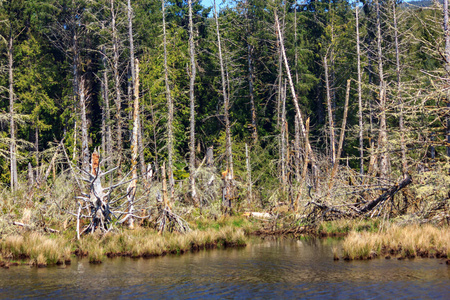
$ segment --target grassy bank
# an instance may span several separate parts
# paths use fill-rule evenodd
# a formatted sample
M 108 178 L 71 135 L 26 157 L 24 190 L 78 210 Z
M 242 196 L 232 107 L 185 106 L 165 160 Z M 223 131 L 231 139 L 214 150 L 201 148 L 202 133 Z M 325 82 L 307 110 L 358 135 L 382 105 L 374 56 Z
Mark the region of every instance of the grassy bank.
M 375 232 L 379 230 L 380 224 L 380 219 L 340 219 L 339 220 L 327 221 L 321 222 L 317 228 L 317 236 L 347 236 L 351 232 Z
M 379 257 L 404 259 L 405 258 L 426 257 L 435 258 L 446 258 L 450 256 L 450 231 L 447 226 L 439 228 L 431 225 L 410 225 L 402 227 L 397 225 L 392 225 L 380 232 L 362 232 L 352 231 L 345 237 L 343 245 L 343 258 L 347 260 L 368 259 Z M 336 250 L 335 257 L 338 255 Z
M 140 228 L 101 235 L 94 234 L 85 236 L 78 241 L 73 239 L 74 232 L 67 232 L 63 234 L 46 235 L 34 232 L 27 232 L 21 235 L 12 235 L 5 238 L 0 242 L 0 266 L 5 267 L 19 263 L 42 267 L 50 265 L 69 264 L 72 255 L 87 256 L 90 263 L 101 263 L 106 257 L 125 256 L 137 258 L 142 257 L 152 257 L 170 254 L 180 254 L 190 251 L 196 251 L 207 249 L 233 247 L 241 247 L 246 245 L 246 239 L 245 230 L 249 230 L 244 225 L 244 220 L 232 219 L 217 223 L 203 223 L 192 231 L 186 234 L 170 233 L 158 234 L 155 230 L 147 228 Z

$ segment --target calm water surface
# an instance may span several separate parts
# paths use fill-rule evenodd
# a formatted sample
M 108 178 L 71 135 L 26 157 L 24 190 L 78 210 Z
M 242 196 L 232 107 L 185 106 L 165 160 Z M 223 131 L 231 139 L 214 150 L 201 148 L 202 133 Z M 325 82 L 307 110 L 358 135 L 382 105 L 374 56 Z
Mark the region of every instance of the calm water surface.
M 74 260 L 70 266 L 39 269 L 27 266 L 13 267 L 7 270 L 0 268 L 0 299 L 21 298 L 74 298 L 78 299 L 100 297 L 105 299 L 116 298 L 128 299 L 133 298 L 155 299 L 164 298 L 189 299 L 202 298 L 263 299 L 285 298 L 392 299 L 450 299 L 450 266 L 445 265 L 444 261 L 436 259 L 394 260 L 377 259 L 371 261 L 335 262 L 332 258 L 332 246 L 340 246 L 339 241 L 330 239 L 302 241 L 282 240 L 261 241 L 241 249 L 204 251 L 198 253 L 149 259 L 141 259 L 117 258 L 105 261 L 102 265 L 90 265 L 87 260 Z

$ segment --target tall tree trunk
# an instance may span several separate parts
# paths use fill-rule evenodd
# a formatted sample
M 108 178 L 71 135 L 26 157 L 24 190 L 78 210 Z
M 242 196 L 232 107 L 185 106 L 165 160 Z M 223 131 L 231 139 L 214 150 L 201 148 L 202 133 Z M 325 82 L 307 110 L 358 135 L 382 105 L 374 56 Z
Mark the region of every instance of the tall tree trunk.
M 37 123 L 36 121 L 35 128 L 35 151 L 36 169 L 36 174 L 35 178 L 37 182 L 39 179 L 39 172 L 40 162 L 39 143 L 39 128 Z
M 168 150 L 168 165 L 167 169 L 169 180 L 169 193 L 171 198 L 173 197 L 174 189 L 173 166 L 173 105 L 169 83 L 168 67 L 167 58 L 167 39 L 166 32 L 165 9 L 165 0 L 162 0 L 162 5 L 163 27 L 163 36 L 164 58 L 164 71 L 166 91 L 167 102 L 168 108 L 168 145 L 167 144 Z
M 277 12 L 275 10 L 275 24 L 278 37 L 280 44 L 281 52 L 283 59 L 291 91 L 294 105 L 298 116 L 301 130 L 301 134 L 305 141 L 305 147 L 309 156 L 310 156 L 311 162 L 313 166 L 313 172 L 316 173 L 317 169 L 315 156 L 312 150 L 308 135 L 307 136 L 305 126 L 298 101 L 297 95 L 295 91 L 295 88 L 293 83 L 291 74 L 284 47 L 283 36 L 282 37 L 280 26 Z
M 252 193 L 252 188 L 251 169 L 250 158 L 247 142 L 245 145 L 246 160 L 247 178 L 247 182 L 248 196 L 247 203 L 251 203 L 252 201 L 253 196 Z
M 156 128 L 156 119 L 153 105 L 153 101 L 150 93 L 149 92 L 150 102 L 150 109 L 152 124 L 153 144 L 155 156 L 154 166 L 155 168 L 155 177 L 156 175 L 156 171 L 157 173 L 159 169 L 158 154 L 158 142 Z
M 363 127 L 363 118 L 362 109 L 363 111 L 362 102 L 362 83 L 361 60 L 360 42 L 359 23 L 359 7 L 357 6 L 355 7 L 356 23 L 356 38 L 357 56 L 357 60 L 358 92 L 358 107 L 359 129 L 359 140 L 360 162 L 360 171 L 361 177 L 364 173 L 364 151 L 363 132 L 364 128 Z
M 114 6 L 114 0 L 111 0 L 111 21 L 113 44 L 113 67 L 114 79 L 115 101 L 116 111 L 115 115 L 116 123 L 116 149 L 117 161 L 116 165 L 119 166 L 118 172 L 121 172 L 122 152 L 122 107 L 121 109 L 122 102 L 121 89 L 120 84 L 119 61 L 119 40 L 116 25 L 116 12 Z
M 329 192 L 331 192 L 332 187 L 334 183 L 334 178 L 336 174 L 338 168 L 339 162 L 341 155 L 345 133 L 346 122 L 347 122 L 348 105 L 350 93 L 350 87 L 351 81 L 350 78 L 347 82 L 346 94 L 344 108 L 344 113 L 343 118 L 340 135 L 339 139 L 339 143 L 337 152 L 336 157 L 337 160 L 332 169 L 332 170 L 329 183 Z
M 296 180 L 299 181 L 300 181 L 300 128 L 298 115 L 296 113 L 295 118 L 295 143 L 294 147 L 295 157 L 295 170 Z
M 191 66 L 190 79 L 190 137 L 189 150 L 190 154 L 189 165 L 189 170 L 190 174 L 189 179 L 192 200 L 193 200 L 195 205 L 198 205 L 198 198 L 196 193 L 195 184 L 195 104 L 194 89 L 196 73 L 195 56 L 194 41 L 193 30 L 192 7 L 192 0 L 188 0 L 189 12 L 189 42 L 190 62 Z
M 327 56 L 325 56 L 324 59 L 325 78 L 326 88 L 327 99 L 328 121 L 329 125 L 330 143 L 330 153 L 332 165 L 336 164 L 336 152 L 335 145 L 336 147 L 335 138 L 334 125 L 333 116 L 332 99 L 331 99 L 329 77 L 328 71 Z
M 378 60 L 379 82 L 379 93 L 380 97 L 379 102 L 380 118 L 379 139 L 378 150 L 380 153 L 380 176 L 383 180 L 388 177 L 388 168 L 389 160 L 388 162 L 387 139 L 386 116 L 386 85 L 384 79 L 382 48 L 381 20 L 380 11 L 380 7 L 379 0 L 375 0 L 376 11 L 377 17 L 376 16 L 377 30 L 377 40 Z
M 249 41 L 250 36 L 251 38 L 250 19 L 249 12 L 250 6 L 247 0 L 245 1 L 246 8 L 246 31 L 247 55 L 248 74 L 249 90 L 249 94 L 251 110 L 251 131 L 253 143 L 257 143 L 258 137 L 256 119 L 256 111 L 254 95 L 254 81 L 253 58 L 253 47 Z
M 249 93 L 251 109 L 251 117 L 252 135 L 253 143 L 256 143 L 258 139 L 258 136 L 256 120 L 256 109 L 254 95 L 254 84 L 253 80 L 254 76 L 253 67 L 252 52 L 253 48 L 251 44 L 247 42 L 247 49 L 248 55 L 247 59 L 248 63 L 248 73 L 249 89 Z
M 135 86 L 138 81 L 137 78 L 140 74 L 137 74 L 139 66 L 137 65 L 139 60 L 135 60 L 135 55 L 134 42 L 132 20 L 133 22 L 133 12 L 130 0 L 128 0 L 127 3 L 128 30 L 129 37 L 130 57 L 130 62 L 132 79 L 131 84 L 132 82 L 132 93 L 136 98 Z M 143 176 L 146 172 L 146 167 L 144 157 L 143 148 L 143 143 L 141 125 L 142 122 L 139 109 L 137 113 L 138 114 L 137 119 L 138 125 L 137 146 L 139 157 L 140 167 L 141 173 Z M 139 95 L 136 96 L 139 98 Z
M 224 104 L 224 112 L 226 131 L 226 146 L 227 160 L 228 176 L 233 179 L 233 168 L 232 155 L 231 134 L 230 130 L 229 109 L 229 95 L 227 91 L 227 83 L 223 58 L 221 40 L 219 28 L 218 15 L 216 5 L 216 1 L 214 0 L 214 15 L 216 26 L 216 31 L 218 43 L 219 56 L 219 60 L 221 73 L 222 85 L 222 89 Z
M 280 139 L 281 143 L 280 148 L 280 153 L 281 175 L 281 183 L 284 194 L 286 192 L 287 182 L 287 177 L 286 173 L 287 169 L 286 162 L 286 143 L 287 145 L 286 136 L 286 123 L 287 125 L 286 118 L 286 82 L 283 87 L 282 85 L 281 88 L 281 116 Z
M 294 12 L 294 55 L 295 55 L 294 59 L 295 73 L 296 83 L 298 86 L 299 81 L 298 66 L 298 47 L 297 42 L 298 44 L 297 31 L 297 0 L 295 1 Z
M 88 145 L 88 128 L 87 124 L 86 105 L 88 94 L 86 90 L 84 79 L 81 79 L 79 83 L 80 110 L 81 114 L 81 126 L 82 136 L 81 134 L 82 142 L 82 169 L 88 173 L 90 172 L 89 161 L 90 157 Z
M 104 71 L 103 70 L 102 93 L 103 100 L 104 102 L 102 108 L 103 112 L 102 117 L 102 149 L 106 157 L 110 156 L 112 152 L 112 136 L 110 120 L 111 120 L 111 115 L 109 101 L 109 95 L 108 72 L 108 65 L 105 48 L 103 46 L 102 53 L 103 57 L 102 59 Z
M 407 163 L 406 152 L 404 124 L 403 107 L 404 106 L 402 96 L 401 68 L 400 63 L 400 46 L 398 36 L 398 30 L 396 8 L 396 1 L 392 1 L 393 11 L 394 35 L 395 42 L 396 62 L 397 88 L 397 97 L 400 111 L 399 112 L 399 122 L 400 136 L 402 159 L 402 172 L 404 176 L 406 176 L 407 170 Z
M 14 104 L 15 100 L 14 93 L 14 88 L 13 65 L 13 39 L 12 28 L 10 28 L 8 43 L 8 49 L 7 53 L 8 59 L 8 65 L 9 87 L 9 92 L 10 126 L 10 136 L 11 140 L 10 145 L 10 178 L 11 190 L 13 191 L 17 190 L 18 186 L 17 162 L 16 153 L 16 134 L 14 118 Z
M 138 148 L 138 139 L 140 129 L 139 112 L 140 111 L 139 104 L 139 62 L 136 58 L 134 71 L 136 72 L 136 75 L 134 76 L 135 80 L 133 84 L 134 89 L 134 93 L 133 98 L 134 98 L 133 109 L 133 121 L 132 142 L 131 149 L 132 155 L 131 159 L 132 173 L 132 179 L 128 188 L 128 211 L 129 215 L 127 220 L 130 228 L 134 228 L 134 221 L 132 216 L 134 208 L 133 206 L 135 199 L 138 175 L 137 170 Z
M 445 69 L 447 73 L 446 76 L 449 77 L 450 71 L 450 38 L 449 19 L 448 4 L 448 0 L 444 0 L 443 4 L 444 6 L 443 10 L 444 18 L 444 24 L 445 46 Z M 447 117 L 447 146 L 446 148 L 447 152 L 447 156 L 450 156 L 450 118 L 448 115 Z M 447 93 L 447 107 L 450 111 L 450 96 L 448 90 Z

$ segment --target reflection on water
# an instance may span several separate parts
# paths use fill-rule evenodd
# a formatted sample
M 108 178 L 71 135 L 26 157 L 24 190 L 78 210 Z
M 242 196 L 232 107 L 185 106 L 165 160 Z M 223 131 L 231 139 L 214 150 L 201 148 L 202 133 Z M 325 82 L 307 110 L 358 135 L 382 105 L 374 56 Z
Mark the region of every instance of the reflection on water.
M 39 269 L 26 266 L 12 267 L 8 270 L 0 269 L 0 298 L 91 298 L 95 297 L 116 298 L 249 298 L 349 298 L 356 299 L 379 298 L 417 298 L 450 299 L 450 267 L 438 259 L 392 260 L 378 259 L 370 261 L 335 262 L 332 258 L 332 246 L 339 246 L 339 241 L 332 239 L 299 241 L 281 240 L 261 241 L 241 249 L 216 250 L 182 255 L 148 259 L 117 258 L 105 261 L 102 265 L 90 265 L 87 260 L 74 260 L 71 266 Z

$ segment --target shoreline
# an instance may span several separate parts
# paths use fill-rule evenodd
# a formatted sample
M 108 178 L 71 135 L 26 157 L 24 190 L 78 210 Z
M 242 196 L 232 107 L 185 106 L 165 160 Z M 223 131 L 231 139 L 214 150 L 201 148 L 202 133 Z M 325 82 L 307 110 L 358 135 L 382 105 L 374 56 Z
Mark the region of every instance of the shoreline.
M 154 229 L 141 227 L 131 230 L 126 229 L 105 234 L 93 234 L 84 236 L 79 240 L 74 240 L 72 230 L 56 234 L 44 234 L 36 232 L 26 232 L 20 235 L 9 236 L 0 241 L 0 268 L 7 268 L 23 264 L 35 267 L 43 267 L 62 264 L 69 265 L 74 255 L 80 258 L 87 257 L 90 263 L 99 264 L 105 259 L 117 257 L 148 258 L 170 255 L 179 255 L 190 252 L 197 252 L 210 249 L 221 249 L 245 247 L 253 235 L 263 239 L 269 236 L 277 237 L 308 238 L 343 238 L 342 249 L 333 249 L 334 260 L 361 260 L 385 257 L 401 259 L 418 257 L 427 258 L 450 258 L 450 234 L 447 226 L 438 227 L 431 225 L 412 225 L 400 226 L 389 223 L 387 228 L 381 229 L 379 220 L 342 220 L 323 222 L 317 226 L 300 226 L 292 228 L 264 228 L 263 223 L 239 217 L 229 217 L 214 221 L 205 220 L 196 222 L 192 231 L 185 234 L 169 233 L 158 234 Z

